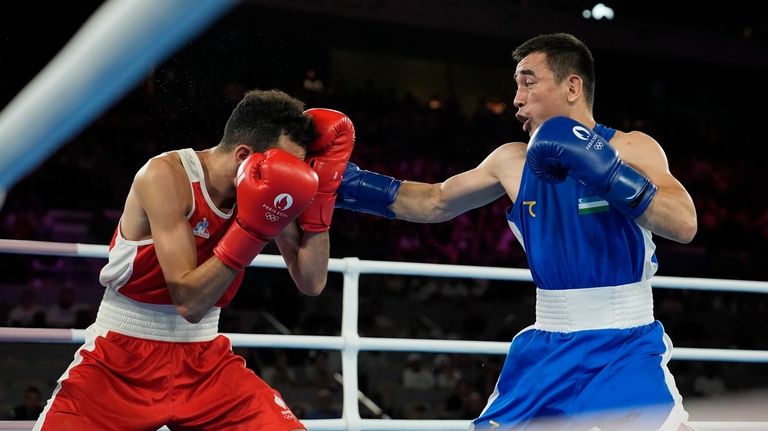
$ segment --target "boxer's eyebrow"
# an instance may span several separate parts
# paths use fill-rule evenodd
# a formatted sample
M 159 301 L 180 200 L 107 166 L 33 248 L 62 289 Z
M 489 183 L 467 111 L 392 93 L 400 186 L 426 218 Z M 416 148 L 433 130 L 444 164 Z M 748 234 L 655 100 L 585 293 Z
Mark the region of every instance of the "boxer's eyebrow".
M 520 75 L 529 75 L 533 77 L 535 77 L 535 74 L 533 70 L 529 69 L 522 69 L 515 72 L 514 77 L 516 78 Z

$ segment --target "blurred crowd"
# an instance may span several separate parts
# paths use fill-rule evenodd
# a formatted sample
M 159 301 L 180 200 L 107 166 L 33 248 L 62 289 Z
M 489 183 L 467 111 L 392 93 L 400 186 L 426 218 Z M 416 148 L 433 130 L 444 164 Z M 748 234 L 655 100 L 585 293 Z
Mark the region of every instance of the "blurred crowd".
M 171 67 L 156 72 L 124 100 L 12 189 L 0 214 L 0 235 L 5 238 L 60 240 L 55 233 L 61 210 L 86 212 L 87 225 L 72 241 L 108 243 L 134 173 L 147 159 L 163 151 L 186 147 L 201 149 L 217 143 L 226 117 L 249 86 L 233 81 L 216 88 L 201 88 L 188 75 L 185 79 Z M 768 174 L 754 159 L 738 158 L 712 149 L 731 144 L 725 139 L 746 142 L 749 138 L 725 133 L 726 125 L 691 118 L 670 122 L 655 117 L 653 111 L 639 118 L 618 117 L 611 111 L 595 114 L 600 122 L 620 129 L 645 131 L 660 140 L 667 150 L 671 170 L 688 187 L 698 209 L 699 231 L 693 243 L 681 246 L 657 237 L 662 274 L 747 279 L 768 279 L 763 263 L 768 257 L 768 206 L 753 192 L 754 184 L 765 184 Z M 308 107 L 331 107 L 347 113 L 356 125 L 357 143 L 352 160 L 364 168 L 405 179 L 435 182 L 477 165 L 493 148 L 506 142 L 526 140 L 519 123 L 514 119 L 515 107 L 493 96 L 478 101 L 476 111 L 466 115 L 453 99 L 436 94 L 424 102 L 408 94 L 398 97 L 393 89 L 370 87 L 347 89 L 324 85 L 313 69 L 307 69 L 305 78 L 286 90 L 306 101 Z M 504 196 L 495 203 L 460 216 L 447 224 L 421 225 L 337 211 L 334 217 L 345 228 L 332 230 L 335 256 L 357 255 L 363 258 L 525 267 L 525 256 L 505 223 L 505 209 L 512 203 Z M 681 140 L 681 121 L 691 122 Z M 358 247 L 362 240 L 377 247 Z
M 259 86 L 238 82 L 205 82 L 205 71 L 181 72 L 171 64 L 158 69 L 125 98 L 13 188 L 0 212 L 0 238 L 104 244 L 109 243 L 134 173 L 149 158 L 161 152 L 186 147 L 202 149 L 217 143 L 229 113 L 246 90 Z M 725 130 L 733 126 L 696 117 L 695 111 L 668 121 L 669 110 L 644 112 L 642 116 L 619 116 L 606 106 L 595 115 L 604 124 L 621 129 L 640 129 L 664 142 L 672 171 L 689 189 L 698 210 L 699 231 L 695 241 L 685 246 L 657 238 L 661 275 L 768 280 L 768 207 L 755 189 L 768 180 L 766 172 L 756 161 L 716 151 L 734 141 L 749 142 L 748 131 Z M 356 125 L 357 143 L 352 160 L 364 168 L 406 179 L 435 182 L 477 165 L 496 145 L 527 139 L 515 117 L 512 102 L 491 94 L 478 100 L 475 111 L 466 113 L 451 96 L 436 93 L 427 100 L 372 85 L 345 89 L 312 67 L 292 71 L 293 80 L 282 89 L 306 101 L 308 107 L 328 107 L 344 111 Z M 458 279 L 425 279 L 381 276 L 364 278 L 361 287 L 360 333 L 367 336 L 509 341 L 516 332 L 533 322 L 534 299 L 532 286 Z M 506 224 L 505 209 L 512 203 L 504 196 L 496 202 L 440 224 L 422 225 L 336 210 L 331 233 L 332 257 L 356 256 L 367 259 L 526 268 L 525 254 Z M 429 418 L 475 418 L 493 389 L 503 358 L 485 355 L 434 355 L 364 352 L 360 356 L 360 388 L 377 408 L 362 409 L 369 417 Z M 0 281 L 5 293 L 0 303 L 0 326 L 85 328 L 94 320 L 98 297 L 99 260 L 0 254 Z M 675 290 L 656 292 L 656 313 L 677 346 L 766 349 L 768 342 L 756 329 L 768 326 L 768 298 L 764 295 Z M 311 300 L 287 289 L 288 278 L 250 269 L 245 287 L 222 319 L 222 332 L 294 333 L 338 336 L 340 321 L 340 279 L 330 278 L 328 292 Z M 304 418 L 340 417 L 339 352 L 242 349 L 252 367 L 293 402 L 297 416 Z M 685 396 L 709 396 L 746 387 L 768 385 L 747 367 L 679 361 L 670 365 Z M 19 393 L 0 401 L 24 398 L 24 403 L 10 403 L 8 418 L 29 418 L 54 381 L 46 378 L 44 387 L 22 385 Z

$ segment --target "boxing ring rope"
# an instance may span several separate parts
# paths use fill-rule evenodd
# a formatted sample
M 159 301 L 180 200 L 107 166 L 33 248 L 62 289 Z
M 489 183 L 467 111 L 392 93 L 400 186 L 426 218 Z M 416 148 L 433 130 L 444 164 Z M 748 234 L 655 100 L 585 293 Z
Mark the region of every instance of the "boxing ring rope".
M 236 347 L 317 349 L 341 351 L 343 383 L 343 417 L 339 419 L 307 420 L 303 422 L 312 430 L 345 431 L 378 430 L 458 430 L 467 431 L 469 420 L 413 420 L 361 419 L 358 404 L 358 377 L 357 358 L 360 351 L 435 352 L 470 354 L 506 354 L 510 342 L 359 337 L 358 333 L 359 277 L 363 274 L 380 274 L 487 279 L 532 282 L 531 273 L 526 269 L 359 260 L 360 258 L 329 259 L 329 271 L 343 274 L 341 336 L 276 335 L 272 334 L 226 334 Z M 108 258 L 108 246 L 102 245 L 0 239 L 0 253 L 92 258 Z M 653 280 L 653 288 L 687 289 L 768 294 L 768 282 L 656 276 Z M 0 343 L 83 343 L 84 329 L 14 328 L 0 328 Z M 680 360 L 768 363 L 768 351 L 674 347 L 671 359 Z M 713 422 L 693 422 L 701 431 L 732 430 L 768 430 L 768 422 Z M 286 268 L 281 256 L 274 255 L 259 255 L 250 266 L 266 268 Z M 0 430 L 30 430 L 34 422 L 14 421 L 0 422 Z
M 104 2 L 61 50 L 46 66 L 0 113 L 0 208 L 3 203 L 6 191 L 62 144 L 81 130 L 128 91 L 150 71 L 186 42 L 201 32 L 237 4 L 237 0 L 109 0 Z

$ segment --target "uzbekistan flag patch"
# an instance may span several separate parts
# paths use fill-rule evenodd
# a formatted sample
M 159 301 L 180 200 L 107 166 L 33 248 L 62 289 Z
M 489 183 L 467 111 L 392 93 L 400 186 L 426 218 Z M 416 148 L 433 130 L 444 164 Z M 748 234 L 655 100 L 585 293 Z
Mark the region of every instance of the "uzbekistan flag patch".
M 591 196 L 591 197 L 578 198 L 578 205 L 579 215 L 586 215 L 596 213 L 605 212 L 609 210 L 609 205 L 607 201 L 598 196 Z

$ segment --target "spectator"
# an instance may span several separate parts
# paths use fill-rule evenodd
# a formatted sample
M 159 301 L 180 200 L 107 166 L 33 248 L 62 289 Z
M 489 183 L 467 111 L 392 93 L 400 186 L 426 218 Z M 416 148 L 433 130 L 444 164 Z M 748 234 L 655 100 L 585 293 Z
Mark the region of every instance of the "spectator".
M 324 89 L 324 85 L 323 81 L 318 78 L 316 70 L 313 68 L 309 68 L 306 70 L 305 77 L 303 83 L 303 88 L 310 94 L 319 95 L 323 93 Z
M 9 413 L 9 419 L 14 420 L 36 420 L 42 411 L 43 410 L 42 397 L 40 390 L 35 386 L 28 386 L 24 393 L 24 399 L 22 403 L 14 407 Z
M 433 361 L 433 365 L 435 374 L 435 384 L 437 388 L 442 390 L 454 388 L 458 382 L 462 377 L 461 371 L 453 365 L 450 356 L 443 353 L 436 355 Z
M 49 327 L 66 328 L 73 328 L 78 318 L 78 314 L 83 308 L 83 306 L 74 302 L 74 292 L 72 288 L 68 287 L 63 287 L 60 291 L 57 301 L 47 307 L 46 312 L 46 321 Z
M 445 418 L 450 419 L 468 419 L 474 417 L 474 415 L 465 415 L 464 407 L 471 393 L 476 392 L 467 378 L 460 378 L 455 384 L 450 394 L 445 399 L 443 403 L 443 409 Z
M 336 390 L 339 386 L 334 377 L 335 371 L 331 369 L 329 362 L 328 353 L 324 351 L 311 351 L 309 355 L 309 361 L 305 368 L 305 378 L 310 385 L 316 388 L 324 388 L 332 390 Z
M 721 370 L 719 370 L 717 364 L 701 364 L 698 375 L 695 378 L 693 382 L 693 392 L 697 395 L 705 397 L 717 397 L 722 395 L 725 393 L 726 389 L 725 383 L 719 375 L 721 375 Z
M 316 400 L 316 405 L 311 409 L 307 415 L 307 419 L 335 419 L 341 417 L 341 412 L 334 404 L 333 394 L 328 388 L 322 388 L 318 390 Z
M 27 289 L 22 292 L 20 296 L 19 303 L 12 307 L 9 313 L 8 320 L 8 325 L 18 327 L 32 327 L 36 321 L 40 320 L 39 314 L 44 312 L 43 308 L 36 302 L 35 294 L 33 290 Z
M 263 379 L 271 386 L 280 391 L 281 391 L 289 387 L 294 387 L 298 384 L 298 379 L 295 372 L 288 364 L 288 357 L 285 351 L 280 350 L 276 352 L 276 355 L 273 364 L 264 368 L 262 374 Z
M 406 366 L 402 373 L 402 379 L 403 387 L 407 389 L 424 390 L 432 389 L 435 385 L 435 378 L 431 371 L 423 367 L 423 359 L 421 355 L 417 353 L 410 353 L 406 359 Z

